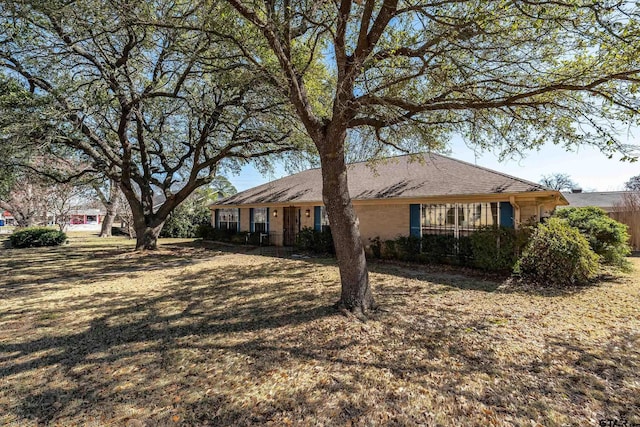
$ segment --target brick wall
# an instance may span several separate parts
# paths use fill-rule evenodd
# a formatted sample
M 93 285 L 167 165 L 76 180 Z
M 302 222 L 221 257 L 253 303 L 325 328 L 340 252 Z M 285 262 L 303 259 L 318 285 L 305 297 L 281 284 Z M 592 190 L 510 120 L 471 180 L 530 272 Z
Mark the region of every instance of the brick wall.
M 379 204 L 375 205 L 355 205 L 356 213 L 360 221 L 360 231 L 362 239 L 365 245 L 370 245 L 369 239 L 379 236 L 383 240 L 393 239 L 399 236 L 405 236 L 409 235 L 410 231 L 409 204 Z

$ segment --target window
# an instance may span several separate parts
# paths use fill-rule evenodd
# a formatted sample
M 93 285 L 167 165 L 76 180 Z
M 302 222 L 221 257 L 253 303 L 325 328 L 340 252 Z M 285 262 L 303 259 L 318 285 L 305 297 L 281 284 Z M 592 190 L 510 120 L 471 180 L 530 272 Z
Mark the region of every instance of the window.
M 70 224 L 74 225 L 78 225 L 85 224 L 85 219 L 83 215 L 71 215 Z
M 267 233 L 268 217 L 267 208 L 253 208 L 253 232 Z
M 238 230 L 239 220 L 239 209 L 227 208 L 229 209 L 218 209 L 218 229 Z
M 463 204 L 459 203 L 443 204 L 425 204 L 421 205 L 421 230 L 422 234 L 452 234 L 458 237 L 461 235 L 466 235 L 481 227 L 499 225 L 499 203 L 495 202 L 489 203 L 475 203 Z
M 320 221 L 321 231 L 328 231 L 330 228 L 330 226 L 328 217 L 325 206 L 321 206 L 321 219 Z

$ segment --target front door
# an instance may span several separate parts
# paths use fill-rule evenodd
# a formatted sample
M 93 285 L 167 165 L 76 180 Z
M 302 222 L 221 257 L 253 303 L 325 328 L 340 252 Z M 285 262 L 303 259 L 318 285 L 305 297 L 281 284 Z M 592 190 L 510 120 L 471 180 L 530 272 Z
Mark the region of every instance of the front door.
M 296 241 L 297 234 L 298 228 L 298 209 L 294 207 L 285 207 L 283 210 L 283 244 L 286 246 L 291 246 L 295 245 Z

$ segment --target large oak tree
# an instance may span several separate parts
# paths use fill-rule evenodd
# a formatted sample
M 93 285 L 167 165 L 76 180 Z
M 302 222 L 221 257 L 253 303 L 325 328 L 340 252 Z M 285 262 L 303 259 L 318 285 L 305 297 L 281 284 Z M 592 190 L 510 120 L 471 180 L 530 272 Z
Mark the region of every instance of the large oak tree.
M 637 119 L 640 47 L 638 12 L 635 1 L 539 0 L 486 1 L 482 0 L 336 0 L 332 1 L 248 0 L 228 0 L 228 4 L 237 12 L 237 27 L 252 25 L 257 39 L 229 32 L 225 36 L 238 45 L 249 62 L 261 69 L 288 99 L 317 149 L 322 165 L 323 195 L 335 242 L 342 283 L 341 306 L 357 313 L 365 312 L 375 305 L 368 278 L 366 262 L 355 214 L 347 186 L 346 143 L 358 139 L 376 151 L 388 146 L 407 151 L 444 145 L 454 133 L 483 148 L 497 148 L 507 156 L 550 142 L 566 145 L 593 144 L 608 152 L 625 149 L 614 127 Z M 321 80 L 309 75 L 310 65 L 319 58 L 326 66 L 326 78 Z M 216 3 L 211 15 L 220 16 L 221 6 Z
M 121 1 L 4 1 L 0 6 L 0 67 L 5 77 L 19 84 L 36 99 L 47 98 L 47 107 L 24 115 L 24 124 L 47 132 L 25 132 L 29 137 L 46 139 L 50 144 L 61 144 L 79 150 L 89 161 L 92 168 L 117 183 L 127 199 L 133 217 L 138 249 L 156 248 L 158 235 L 169 213 L 197 188 L 210 182 L 221 170 L 238 167 L 249 160 L 286 152 L 292 149 L 292 125 L 288 106 L 280 101 L 279 93 L 266 86 L 262 76 L 235 60 L 234 47 L 205 31 L 198 9 L 187 2 L 159 1 L 150 3 Z M 153 204 L 159 192 L 165 197 L 161 205 Z M 142 22 L 170 24 L 163 27 Z M 186 29 L 187 24 L 196 27 L 198 31 Z

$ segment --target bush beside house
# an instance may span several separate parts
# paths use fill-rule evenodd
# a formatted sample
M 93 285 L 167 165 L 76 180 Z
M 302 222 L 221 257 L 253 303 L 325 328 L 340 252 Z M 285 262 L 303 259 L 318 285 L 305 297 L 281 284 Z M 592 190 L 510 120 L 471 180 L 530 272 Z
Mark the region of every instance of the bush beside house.
M 383 241 L 378 238 L 372 239 L 369 247 L 370 257 L 415 262 L 429 264 L 450 264 L 473 267 L 489 271 L 510 271 L 513 267 L 526 242 L 530 231 L 529 227 L 516 230 L 504 227 L 485 227 L 467 236 L 461 236 L 457 238 L 451 234 L 426 234 L 421 237 L 407 236 L 400 236 L 396 239 Z
M 425 263 L 462 265 L 489 271 L 512 271 L 529 281 L 550 286 L 566 286 L 587 283 L 596 277 L 602 264 L 625 269 L 629 265 L 624 256 L 629 255 L 628 236 L 625 226 L 607 216 L 605 212 L 597 208 L 573 208 L 564 210 L 544 224 L 522 226 L 517 230 L 501 227 L 488 227 L 456 239 L 452 234 L 426 235 L 422 237 L 401 236 L 395 239 L 382 241 L 378 238 L 371 239 L 369 254 L 375 258 Z
M 217 229 L 209 224 L 200 224 L 197 229 L 195 237 L 201 238 L 205 240 L 215 241 L 236 244 L 246 244 L 258 246 L 267 246 L 273 244 L 269 240 L 269 236 L 265 237 L 265 234 L 260 232 L 239 232 L 235 230 L 223 229 Z
M 169 216 L 162 229 L 159 237 L 168 238 L 166 237 L 177 238 L 191 238 L 198 237 L 199 227 L 210 223 L 210 211 L 206 206 L 193 203 L 186 203 L 177 206 Z
M 592 280 L 597 276 L 599 269 L 599 258 L 591 249 L 587 240 L 579 230 L 560 218 L 550 218 L 546 223 L 540 224 L 534 232 L 522 256 L 516 264 L 514 271 L 526 279 L 538 284 L 556 286 L 565 286 L 585 284 Z
M 566 220 L 569 225 L 578 229 L 587 239 L 592 250 L 601 257 L 601 261 L 605 264 L 621 267 L 626 267 L 627 263 L 626 256 L 631 253 L 631 249 L 629 245 L 629 237 L 627 226 L 611 218 L 603 209 L 596 207 L 582 207 L 578 208 L 565 208 L 556 212 L 556 217 Z
M 309 227 L 304 227 L 298 234 L 296 241 L 296 247 L 301 250 L 321 254 L 335 254 L 334 242 L 330 230 L 319 231 Z

